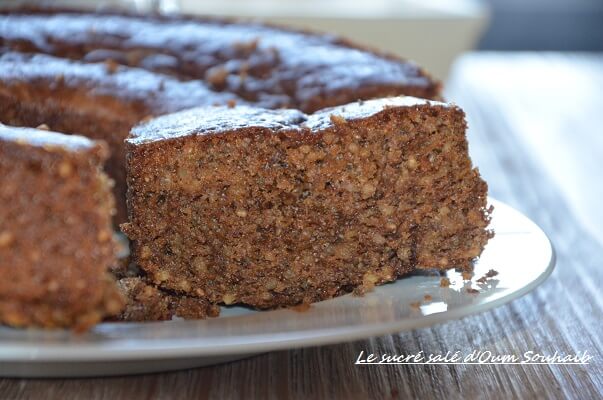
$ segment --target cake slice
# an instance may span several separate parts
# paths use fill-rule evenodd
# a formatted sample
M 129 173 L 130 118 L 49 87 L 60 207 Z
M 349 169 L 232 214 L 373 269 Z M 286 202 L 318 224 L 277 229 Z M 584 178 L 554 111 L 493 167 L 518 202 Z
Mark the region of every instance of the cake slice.
M 269 110 L 245 106 L 193 109 L 157 118 L 134 128 L 126 142 L 129 222 L 121 227 L 133 242 L 134 261 L 145 271 L 150 282 L 173 292 L 226 304 L 243 303 L 260 309 L 314 302 L 352 291 L 361 292 L 420 268 L 471 268 L 473 258 L 478 257 L 491 234 L 488 230 L 487 187 L 468 157 L 464 113 L 457 106 L 409 97 L 398 97 L 348 104 L 307 115 L 295 110 Z
M 114 212 L 114 202 L 111 192 L 112 183 L 101 170 L 108 155 L 107 145 L 79 136 L 69 136 L 37 129 L 11 127 L 0 124 L 0 239 L 0 323 L 21 327 L 37 326 L 49 328 L 68 327 L 78 330 L 88 328 L 105 317 L 119 312 L 123 305 L 123 298 L 107 269 L 116 261 L 116 247 L 114 242 L 111 218 Z

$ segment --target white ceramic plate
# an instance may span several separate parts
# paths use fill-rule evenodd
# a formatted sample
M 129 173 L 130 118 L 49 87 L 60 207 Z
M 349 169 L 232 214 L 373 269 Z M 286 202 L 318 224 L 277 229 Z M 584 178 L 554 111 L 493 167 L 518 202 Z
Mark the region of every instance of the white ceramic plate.
M 17 330 L 0 326 L 0 376 L 27 377 L 64 377 L 116 375 L 173 370 L 208 365 L 246 357 L 258 353 L 282 349 L 338 343 L 424 327 L 484 311 L 504 304 L 529 292 L 547 278 L 554 266 L 554 254 L 551 244 L 541 229 L 526 217 L 503 203 L 492 200 L 495 209 L 491 227 L 497 232 L 476 264 L 473 280 L 465 282 L 459 272 L 449 271 L 450 287 L 440 287 L 440 277 L 433 274 L 413 275 L 380 287 L 362 297 L 348 295 L 315 304 L 303 312 L 288 309 L 258 312 L 239 307 L 223 308 L 220 318 L 196 321 L 177 320 L 165 322 L 137 323 L 102 323 L 83 336 L 64 331 Z M 492 268 L 499 273 L 482 284 L 476 281 Z M 468 293 L 467 288 L 477 289 L 480 293 Z M 431 296 L 431 301 L 425 301 L 425 295 Z

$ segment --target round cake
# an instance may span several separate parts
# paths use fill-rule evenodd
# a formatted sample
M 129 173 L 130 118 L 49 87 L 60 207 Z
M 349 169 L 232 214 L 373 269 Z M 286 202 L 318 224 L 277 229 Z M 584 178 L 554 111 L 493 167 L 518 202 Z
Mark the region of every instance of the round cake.
M 220 304 L 240 303 L 259 308 L 281 307 L 327 299 L 350 291 L 363 292 L 419 268 L 468 268 L 489 239 L 486 186 L 468 157 L 463 110 L 434 100 L 441 100 L 441 85 L 415 63 L 360 46 L 338 37 L 241 20 L 34 8 L 0 9 L 0 121 L 6 134 L 0 138 L 0 195 L 7 203 L 0 216 L 0 273 L 9 276 L 20 266 L 19 283 L 0 286 L 0 323 L 23 326 L 87 328 L 102 319 L 147 320 L 217 316 Z M 109 235 L 111 221 L 132 239 L 133 259 L 116 264 L 117 249 Z M 92 164 L 84 162 L 87 153 L 60 143 L 63 135 L 109 151 Z M 108 157 L 104 167 L 114 184 L 101 173 L 102 162 Z M 29 240 L 50 235 L 53 240 Z M 107 196 L 112 189 L 116 206 Z

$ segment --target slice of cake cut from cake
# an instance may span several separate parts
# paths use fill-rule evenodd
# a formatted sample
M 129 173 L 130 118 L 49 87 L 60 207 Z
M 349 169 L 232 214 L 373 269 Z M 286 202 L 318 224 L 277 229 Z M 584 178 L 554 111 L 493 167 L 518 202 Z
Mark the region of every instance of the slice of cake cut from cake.
M 145 271 L 150 282 L 173 292 L 226 304 L 243 303 L 260 309 L 319 301 L 354 290 L 361 292 L 420 268 L 471 268 L 472 260 L 480 254 L 490 236 L 488 226 L 487 186 L 469 159 L 463 111 L 454 105 L 408 97 L 397 97 L 348 104 L 307 115 L 295 110 L 269 110 L 245 106 L 193 109 L 161 117 L 135 127 L 126 141 L 129 221 L 122 228 L 133 242 L 134 261 Z
M 123 298 L 108 270 L 116 260 L 116 247 L 113 240 L 112 219 L 114 202 L 111 192 L 112 183 L 102 171 L 103 163 L 108 156 L 107 145 L 79 136 L 69 136 L 37 129 L 11 127 L 0 124 L 0 276 L 0 323 L 21 327 L 35 326 L 46 327 L 70 327 L 77 330 L 88 328 L 105 317 L 120 312 L 123 305 Z

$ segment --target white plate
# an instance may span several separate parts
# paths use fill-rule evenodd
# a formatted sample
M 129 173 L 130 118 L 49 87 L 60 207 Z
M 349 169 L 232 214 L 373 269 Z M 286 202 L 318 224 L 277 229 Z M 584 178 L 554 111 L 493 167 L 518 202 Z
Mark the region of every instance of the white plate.
M 305 313 L 288 309 L 258 312 L 240 307 L 223 308 L 220 318 L 195 321 L 178 320 L 165 322 L 137 323 L 102 323 L 83 336 L 64 331 L 17 330 L 0 326 L 0 376 L 27 377 L 63 377 L 116 375 L 173 370 L 208 365 L 241 358 L 267 351 L 344 342 L 429 326 L 484 311 L 504 304 L 529 292 L 547 278 L 554 266 L 554 254 L 551 244 L 540 228 L 519 212 L 500 202 L 491 200 L 495 208 L 492 223 L 495 235 L 476 264 L 473 281 L 464 281 L 459 272 L 449 271 L 450 288 L 440 287 L 440 277 L 432 274 L 413 275 L 380 287 L 362 297 L 348 295 L 314 304 Z M 500 273 L 483 284 L 475 281 L 492 268 Z M 467 288 L 479 289 L 479 294 L 468 293 Z M 424 300 L 425 294 L 433 298 L 429 301 Z

